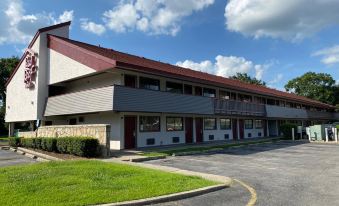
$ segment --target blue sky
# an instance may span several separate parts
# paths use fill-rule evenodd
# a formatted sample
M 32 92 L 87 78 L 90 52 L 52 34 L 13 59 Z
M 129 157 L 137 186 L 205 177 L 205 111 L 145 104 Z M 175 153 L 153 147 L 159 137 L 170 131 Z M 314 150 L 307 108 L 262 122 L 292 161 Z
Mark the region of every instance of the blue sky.
M 0 5 L 0 57 L 8 57 L 14 55 L 20 56 L 37 28 L 65 21 L 72 20 L 70 38 L 153 59 L 227 77 L 237 72 L 246 72 L 267 82 L 270 87 L 282 89 L 288 80 L 309 71 L 330 73 L 334 79 L 339 80 L 339 0 L 314 0 L 312 5 L 306 0 L 232 0 L 228 1 L 222 0 L 100 0 L 93 1 L 85 0 L 1 0 Z

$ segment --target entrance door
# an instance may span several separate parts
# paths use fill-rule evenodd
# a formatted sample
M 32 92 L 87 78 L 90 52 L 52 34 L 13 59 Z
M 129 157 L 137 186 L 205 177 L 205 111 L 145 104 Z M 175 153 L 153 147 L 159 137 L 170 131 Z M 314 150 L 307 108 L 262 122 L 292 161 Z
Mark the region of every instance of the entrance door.
M 125 144 L 124 148 L 126 149 L 130 149 L 135 148 L 136 144 L 136 133 L 137 127 L 136 123 L 137 121 L 136 116 L 125 116 L 124 119 L 124 128 Z
M 203 142 L 203 119 L 201 118 L 195 118 L 196 135 L 196 142 Z
M 239 133 L 240 139 L 244 139 L 244 120 L 243 119 L 239 119 Z
M 193 141 L 193 118 L 189 117 L 186 117 L 185 120 L 185 135 L 186 143 L 192 143 Z
M 233 136 L 233 140 L 237 140 L 238 138 L 238 128 L 237 119 L 232 119 L 232 126 Z
M 129 87 L 136 88 L 136 76 L 130 75 L 125 75 L 124 79 L 125 85 L 125 86 Z

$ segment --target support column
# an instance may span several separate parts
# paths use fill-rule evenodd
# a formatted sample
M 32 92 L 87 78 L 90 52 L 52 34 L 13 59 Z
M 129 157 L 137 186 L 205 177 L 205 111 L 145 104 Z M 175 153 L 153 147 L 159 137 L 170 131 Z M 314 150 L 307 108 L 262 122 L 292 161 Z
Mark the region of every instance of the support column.
M 14 135 L 14 123 L 9 123 L 8 126 L 9 127 L 8 130 L 9 131 L 8 134 L 9 137 L 13 137 Z
M 328 128 L 325 128 L 325 132 L 326 142 L 328 142 Z

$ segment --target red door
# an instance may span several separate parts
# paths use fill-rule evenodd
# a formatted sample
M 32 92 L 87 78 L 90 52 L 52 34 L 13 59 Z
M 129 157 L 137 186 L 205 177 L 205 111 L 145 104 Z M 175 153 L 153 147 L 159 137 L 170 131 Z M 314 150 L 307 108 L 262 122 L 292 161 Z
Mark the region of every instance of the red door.
M 239 133 L 240 139 L 244 139 L 244 120 L 243 119 L 239 119 Z
M 125 75 L 124 79 L 125 85 L 125 86 L 129 87 L 136 88 L 136 76 L 129 75 Z
M 267 128 L 268 130 L 267 124 L 267 120 L 263 120 L 263 125 L 264 133 L 264 137 L 267 137 Z
M 186 143 L 192 143 L 193 141 L 193 118 L 189 117 L 186 117 L 185 120 L 185 135 Z
M 125 144 L 124 148 L 126 149 L 130 149 L 135 148 L 136 144 L 136 131 L 137 127 L 136 122 L 136 116 L 125 116 L 124 119 L 124 130 L 125 140 Z
M 237 119 L 233 119 L 232 122 L 233 137 L 233 140 L 237 140 L 238 138 L 238 128 Z
M 203 119 L 201 118 L 195 118 L 196 135 L 196 142 L 203 142 Z

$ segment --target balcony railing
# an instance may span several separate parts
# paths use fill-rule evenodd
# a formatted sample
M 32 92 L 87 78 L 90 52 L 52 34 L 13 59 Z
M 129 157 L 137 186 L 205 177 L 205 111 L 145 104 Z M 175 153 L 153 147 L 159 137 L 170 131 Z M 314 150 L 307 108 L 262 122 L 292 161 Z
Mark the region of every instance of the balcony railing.
M 250 116 L 266 116 L 266 111 L 265 106 L 266 105 L 247 102 L 236 101 L 234 100 L 228 100 L 216 99 L 215 98 L 214 103 L 215 114 L 235 115 Z

